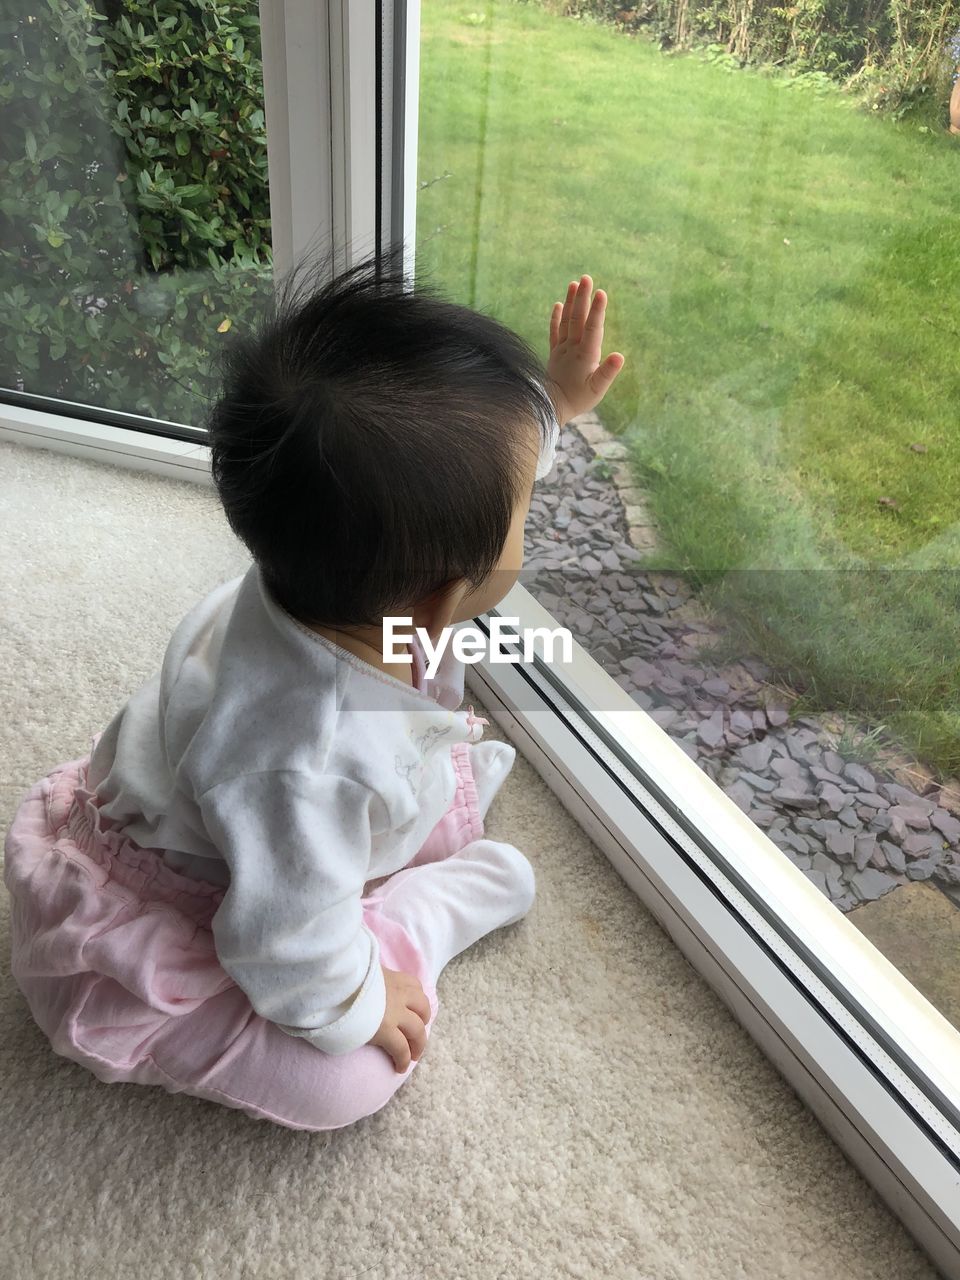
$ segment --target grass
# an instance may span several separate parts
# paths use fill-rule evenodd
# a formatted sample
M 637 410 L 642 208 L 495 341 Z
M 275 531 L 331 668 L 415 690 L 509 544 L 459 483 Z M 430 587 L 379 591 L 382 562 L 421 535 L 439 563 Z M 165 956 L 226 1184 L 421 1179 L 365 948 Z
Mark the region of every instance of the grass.
M 626 367 L 597 412 L 624 441 L 669 553 L 646 561 L 685 576 L 730 624 L 730 654 L 757 652 L 803 694 L 798 711 L 820 708 L 857 714 L 944 775 L 960 771 L 960 245 L 960 138 L 866 113 L 839 91 L 811 91 L 783 76 L 728 70 L 692 55 L 670 56 L 608 27 L 553 15 L 534 3 L 422 0 L 417 271 L 458 301 L 491 314 L 518 332 L 546 359 L 550 307 L 583 271 L 609 294 L 605 352 L 622 351 Z

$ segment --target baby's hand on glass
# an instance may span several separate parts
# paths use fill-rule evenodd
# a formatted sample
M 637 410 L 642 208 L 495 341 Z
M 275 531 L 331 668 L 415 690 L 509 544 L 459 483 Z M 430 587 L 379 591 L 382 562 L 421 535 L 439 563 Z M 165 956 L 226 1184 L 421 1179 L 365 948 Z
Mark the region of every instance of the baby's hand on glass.
M 550 321 L 550 353 L 547 370 L 560 401 L 557 405 L 560 424 L 595 407 L 602 399 L 624 365 L 625 359 L 621 353 L 613 353 L 600 364 L 607 294 L 598 289 L 591 305 L 592 278 L 585 274 L 578 283 L 570 282 L 565 303 L 555 302 Z

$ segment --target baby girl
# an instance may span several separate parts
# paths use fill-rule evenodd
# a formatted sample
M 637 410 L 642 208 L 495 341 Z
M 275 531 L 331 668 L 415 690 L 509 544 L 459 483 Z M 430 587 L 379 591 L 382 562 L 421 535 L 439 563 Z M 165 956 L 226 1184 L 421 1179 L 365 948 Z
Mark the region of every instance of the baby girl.
M 465 672 L 450 643 L 431 677 L 415 629 L 432 640 L 495 607 L 518 578 L 532 487 L 550 470 L 561 424 L 598 404 L 622 368 L 623 356 L 600 357 L 607 297 L 584 275 L 552 309 L 546 369 L 521 338 L 491 318 L 408 283 L 394 255 L 366 259 L 302 297 L 281 293 L 274 315 L 226 351 L 223 385 L 209 422 L 213 479 L 230 527 L 253 556 L 248 572 L 211 590 L 174 629 L 159 672 L 130 697 L 82 759 L 58 767 L 23 798 L 6 839 L 4 880 L 11 897 L 12 972 L 31 1012 L 56 1051 L 105 1081 L 159 1085 L 294 1128 L 316 1131 L 343 1127 L 382 1108 L 419 1061 L 438 1010 L 436 982 L 446 964 L 484 935 L 522 919 L 534 901 L 534 871 L 519 849 L 484 836 L 486 812 L 516 757 L 506 742 L 479 742 L 485 720 L 462 708 Z M 413 638 L 399 662 L 384 641 L 385 618 L 408 617 Z

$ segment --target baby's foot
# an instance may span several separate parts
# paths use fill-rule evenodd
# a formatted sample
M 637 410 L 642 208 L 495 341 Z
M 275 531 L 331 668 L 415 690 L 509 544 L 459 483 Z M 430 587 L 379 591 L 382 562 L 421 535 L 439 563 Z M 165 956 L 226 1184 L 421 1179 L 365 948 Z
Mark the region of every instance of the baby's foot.
M 491 740 L 469 745 L 469 757 L 478 797 L 478 803 L 481 819 L 485 817 L 491 803 L 507 776 L 516 757 L 516 749 L 509 743 Z

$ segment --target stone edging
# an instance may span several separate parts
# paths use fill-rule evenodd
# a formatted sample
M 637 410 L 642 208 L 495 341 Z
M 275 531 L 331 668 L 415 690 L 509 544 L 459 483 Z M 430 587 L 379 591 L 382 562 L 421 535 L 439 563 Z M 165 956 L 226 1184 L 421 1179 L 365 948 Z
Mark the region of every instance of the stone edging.
M 574 428 L 598 457 L 610 464 L 611 478 L 623 506 L 630 545 L 643 553 L 659 550 L 660 546 L 652 517 L 647 507 L 645 493 L 639 489 L 627 465 L 628 454 L 625 446 L 608 433 L 592 410 L 569 421 L 564 429 Z

